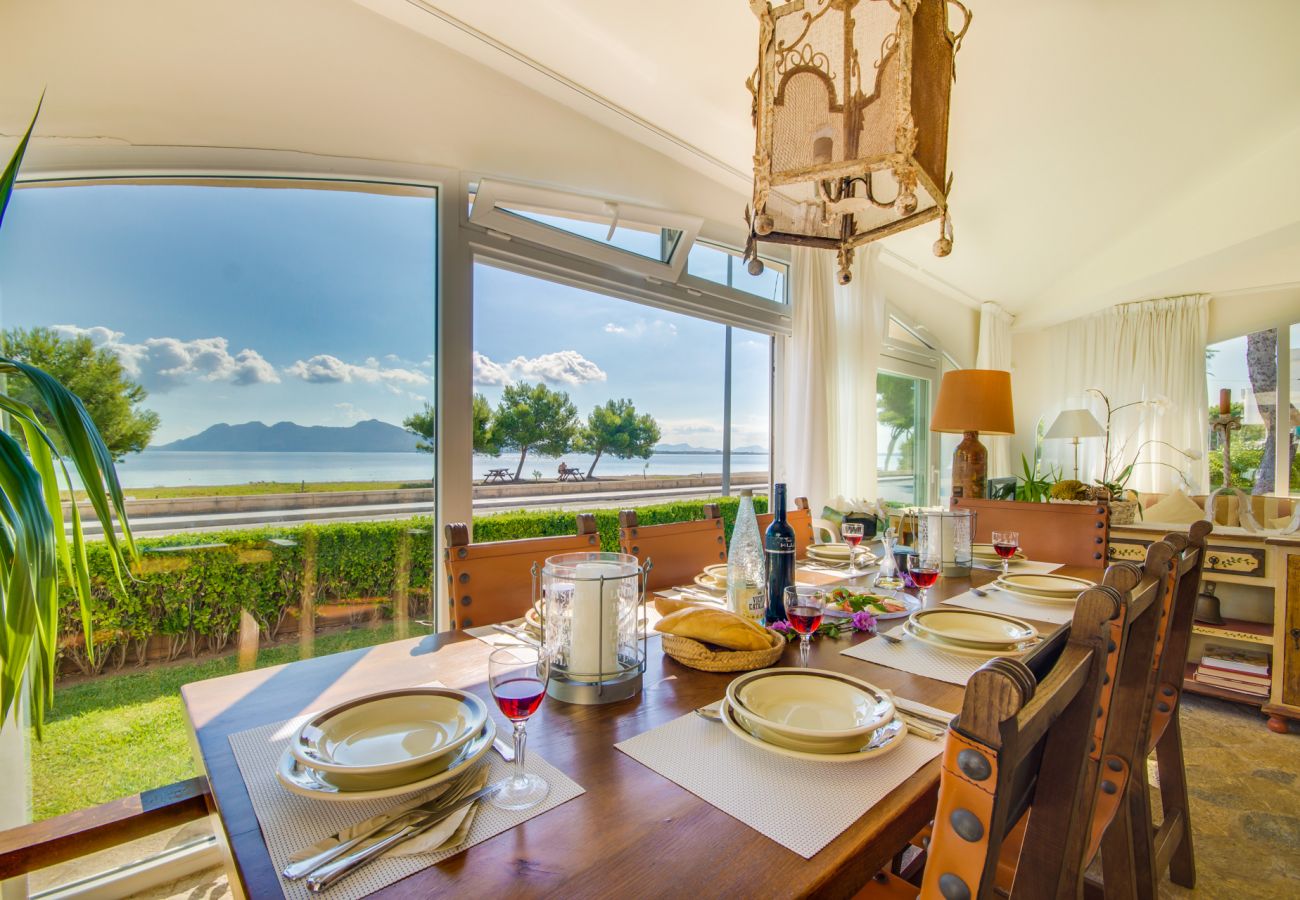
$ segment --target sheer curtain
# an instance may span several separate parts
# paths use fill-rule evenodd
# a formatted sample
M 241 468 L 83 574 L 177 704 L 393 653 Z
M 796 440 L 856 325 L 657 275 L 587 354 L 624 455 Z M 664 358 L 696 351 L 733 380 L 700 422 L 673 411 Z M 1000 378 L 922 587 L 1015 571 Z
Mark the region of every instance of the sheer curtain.
M 833 254 L 805 248 L 795 248 L 792 256 L 791 289 L 793 307 L 792 336 L 786 356 L 786 393 L 784 398 L 782 476 L 789 486 L 790 496 L 807 496 L 816 516 L 827 502 L 839 497 L 875 499 L 876 488 L 876 375 L 885 321 L 885 301 L 876 274 L 879 246 L 869 246 L 857 252 L 850 285 L 836 286 Z
M 1011 344 L 1011 327 L 1015 319 L 995 302 L 984 302 L 981 307 L 976 368 L 1010 371 L 1012 365 Z M 989 477 L 1004 477 L 1012 474 L 1010 452 L 1011 436 L 989 436 L 981 438 L 988 451 L 987 472 Z
M 1205 352 L 1209 297 L 1197 294 L 1126 304 L 1052 328 L 1047 335 L 1056 362 L 1058 407 L 1050 412 L 1047 425 L 1060 409 L 1086 407 L 1105 425 L 1105 405 L 1089 388 L 1099 389 L 1109 397 L 1112 408 L 1134 403 L 1114 415 L 1110 456 L 1122 458 L 1121 466 L 1140 458 L 1127 487 L 1146 492 L 1169 492 L 1182 485 L 1185 475 L 1193 492 L 1203 489 L 1207 480 L 1207 398 Z M 1085 439 L 1080 448 L 1080 479 L 1091 482 L 1102 476 L 1104 439 Z M 1071 447 L 1067 441 L 1044 442 L 1045 457 L 1068 470 Z M 1179 450 L 1190 451 L 1195 459 L 1189 461 Z

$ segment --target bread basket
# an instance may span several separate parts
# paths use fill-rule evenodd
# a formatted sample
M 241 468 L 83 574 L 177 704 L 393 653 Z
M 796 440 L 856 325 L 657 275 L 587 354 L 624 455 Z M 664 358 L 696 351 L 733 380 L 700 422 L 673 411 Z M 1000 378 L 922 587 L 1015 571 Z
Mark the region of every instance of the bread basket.
M 771 644 L 768 649 L 735 651 L 717 648 L 687 637 L 670 634 L 662 634 L 662 648 L 667 655 L 686 666 L 707 672 L 727 672 L 746 671 L 763 668 L 774 664 L 779 660 L 785 648 L 786 640 L 784 636 L 770 629 L 766 629 Z

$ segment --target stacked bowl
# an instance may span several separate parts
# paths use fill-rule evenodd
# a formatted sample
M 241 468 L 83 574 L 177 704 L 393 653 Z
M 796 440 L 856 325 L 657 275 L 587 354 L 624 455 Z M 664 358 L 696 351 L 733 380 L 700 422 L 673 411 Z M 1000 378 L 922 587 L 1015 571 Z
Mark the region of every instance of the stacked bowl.
M 449 688 L 420 687 L 387 691 L 348 701 L 313 715 L 297 729 L 280 759 L 276 774 L 283 785 L 293 793 L 329 800 L 364 800 L 384 798 L 427 789 L 467 773 L 482 761 L 496 734 L 485 703 L 475 695 Z
M 920 610 L 912 614 L 903 627 L 909 637 L 943 651 L 963 655 L 991 657 L 1002 656 L 1018 656 L 1028 651 L 1039 639 L 1037 630 L 1029 623 L 1015 617 L 987 611 L 950 608 L 934 608 Z
M 906 734 L 906 726 L 897 715 L 892 700 L 885 692 L 866 682 L 841 673 L 823 670 L 780 668 L 749 672 L 731 681 L 719 711 L 723 723 L 733 733 L 750 744 L 783 756 L 822 762 L 847 762 L 878 756 L 897 748 Z

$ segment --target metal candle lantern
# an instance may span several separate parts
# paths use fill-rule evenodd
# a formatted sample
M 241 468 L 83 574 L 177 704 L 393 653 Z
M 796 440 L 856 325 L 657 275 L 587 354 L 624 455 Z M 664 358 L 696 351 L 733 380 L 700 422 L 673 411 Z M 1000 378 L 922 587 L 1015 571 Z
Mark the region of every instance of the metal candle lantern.
M 972 564 L 972 544 L 975 526 L 975 512 L 968 509 L 915 508 L 904 513 L 915 521 L 914 529 L 917 536 L 916 550 L 924 558 L 936 558 L 941 560 L 941 574 L 946 577 L 963 577 L 969 575 Z
M 636 557 L 622 553 L 576 552 L 547 558 L 534 585 L 541 593 L 540 613 L 543 635 L 543 651 L 552 662 L 548 693 L 557 700 L 580 704 L 599 704 L 627 699 L 639 693 L 646 661 L 645 579 L 650 563 L 643 568 Z

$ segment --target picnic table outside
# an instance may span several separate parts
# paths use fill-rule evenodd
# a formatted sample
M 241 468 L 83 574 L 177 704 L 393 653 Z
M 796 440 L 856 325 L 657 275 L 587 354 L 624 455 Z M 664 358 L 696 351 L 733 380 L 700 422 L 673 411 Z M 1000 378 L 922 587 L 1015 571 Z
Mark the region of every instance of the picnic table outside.
M 574 467 L 570 467 L 562 461 L 559 465 L 559 480 L 562 481 L 570 480 L 575 481 L 580 481 L 584 480 L 580 470 Z
M 511 480 L 509 474 L 509 469 L 505 468 L 494 468 L 488 470 L 487 474 L 483 481 L 484 484 L 491 483 L 495 481 L 500 482 L 505 482 Z

